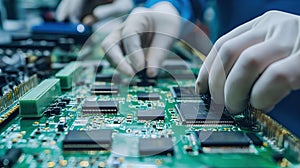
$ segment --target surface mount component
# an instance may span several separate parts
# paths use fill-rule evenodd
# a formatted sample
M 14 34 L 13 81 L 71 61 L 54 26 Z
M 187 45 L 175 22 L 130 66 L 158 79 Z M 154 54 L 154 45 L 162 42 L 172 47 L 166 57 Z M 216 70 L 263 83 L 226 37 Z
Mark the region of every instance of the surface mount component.
M 190 102 L 186 103 L 179 103 L 175 106 L 179 114 L 181 120 L 183 124 L 193 125 L 202 124 L 230 124 L 230 125 L 235 123 L 233 119 L 230 115 L 225 112 L 221 111 L 219 112 L 215 112 L 213 111 L 209 112 L 205 105 L 201 103 L 197 103 Z
M 121 79 L 119 74 L 96 74 L 95 81 L 100 82 L 107 82 L 118 83 L 122 80 Z
M 164 120 L 165 116 L 164 115 L 164 111 L 163 109 L 159 110 L 154 109 L 150 109 L 148 110 L 138 110 L 137 114 L 138 120 Z
M 201 147 L 248 147 L 250 144 L 250 140 L 245 133 L 241 132 L 223 131 L 201 131 L 197 132 L 199 138 L 200 144 L 201 142 Z
M 91 93 L 96 95 L 105 94 L 118 94 L 119 92 L 119 90 L 117 86 L 103 85 L 93 85 L 91 89 Z
M 106 114 L 117 113 L 118 111 L 118 102 L 114 101 L 85 101 L 82 106 L 82 113 L 86 114 L 91 113 L 102 113 Z
M 111 148 L 112 140 L 112 134 L 113 130 L 111 129 L 103 129 L 101 130 L 81 131 L 73 130 L 68 133 L 63 141 L 63 149 L 66 150 L 108 150 Z
M 140 92 L 137 94 L 138 100 L 148 100 L 150 101 L 155 100 L 159 100 L 160 98 L 159 94 L 157 93 L 150 93 Z
M 199 95 L 195 93 L 195 88 L 193 87 L 172 87 L 171 90 L 172 96 L 176 99 L 200 99 L 200 96 Z

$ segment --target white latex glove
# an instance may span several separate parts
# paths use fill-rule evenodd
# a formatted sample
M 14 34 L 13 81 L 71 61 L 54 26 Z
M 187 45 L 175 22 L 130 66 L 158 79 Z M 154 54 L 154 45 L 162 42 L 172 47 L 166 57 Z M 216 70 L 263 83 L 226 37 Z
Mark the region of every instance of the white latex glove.
M 253 107 L 267 112 L 272 109 L 275 105 L 292 91 L 300 88 L 300 17 L 295 15 L 277 11 L 271 11 L 249 22 L 238 27 L 222 37 L 217 41 L 207 57 L 200 71 L 196 84 L 196 92 L 203 93 L 210 91 L 213 101 L 218 104 L 224 103 L 228 110 L 233 114 L 237 114 L 241 112 L 246 108 L 249 101 Z
M 82 11 L 83 4 L 85 0 L 62 0 L 58 6 L 56 12 L 56 19 L 59 21 L 65 21 L 63 20 L 68 19 L 72 22 L 75 23 L 79 23 Z
M 134 4 L 132 0 L 114 0 L 112 3 L 98 6 L 93 10 L 93 14 L 96 18 L 97 20 L 101 20 L 111 16 L 113 16 L 117 17 L 128 13 L 134 6 Z M 87 1 L 85 0 L 62 0 L 57 9 L 56 13 L 56 17 L 58 21 L 63 21 L 68 18 L 71 22 L 75 23 L 79 23 L 82 16 L 84 3 Z
M 158 72 L 157 68 L 161 66 L 162 62 L 165 58 L 175 38 L 177 38 L 179 34 L 181 20 L 177 11 L 171 3 L 167 2 L 159 2 L 151 8 L 146 8 L 140 7 L 133 10 L 124 23 L 106 37 L 102 43 L 102 46 L 106 53 L 107 58 L 114 67 L 120 72 L 129 76 L 133 76 L 137 72 L 147 67 L 147 74 L 150 78 L 156 76 Z M 124 58 L 126 54 L 128 58 Z

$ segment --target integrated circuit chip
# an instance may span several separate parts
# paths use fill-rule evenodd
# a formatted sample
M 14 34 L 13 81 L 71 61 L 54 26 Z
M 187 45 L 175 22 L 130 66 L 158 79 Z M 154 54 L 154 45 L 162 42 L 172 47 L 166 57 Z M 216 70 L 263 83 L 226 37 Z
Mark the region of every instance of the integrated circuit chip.
M 200 95 L 196 94 L 195 89 L 194 87 L 172 87 L 171 90 L 172 96 L 176 99 L 200 99 Z
M 131 86 L 145 87 L 152 86 L 156 86 L 156 81 L 154 80 L 148 79 L 146 80 L 140 80 L 134 81 L 130 81 L 128 85 Z
M 117 94 L 119 93 L 119 89 L 118 87 L 113 85 L 114 86 L 108 85 L 93 85 L 91 89 L 91 93 L 96 95 L 103 94 Z
M 122 80 L 121 79 L 119 74 L 96 74 L 95 81 L 100 82 L 109 82 L 118 83 Z
M 201 131 L 197 132 L 199 138 L 200 144 L 201 142 L 201 147 L 248 147 L 250 144 L 250 140 L 245 133 L 241 132 L 225 131 Z
M 141 156 L 145 156 L 162 155 L 174 155 L 174 150 L 173 143 L 171 139 L 172 138 L 140 138 L 139 141 L 139 153 Z
M 106 114 L 117 113 L 118 111 L 118 102 L 116 101 L 85 101 L 82 106 L 82 113 L 86 113 L 84 114 L 91 113 L 102 113 Z
M 150 109 L 148 110 L 138 110 L 137 114 L 138 120 L 164 120 L 164 111 L 163 109 L 159 110 L 155 109 Z
M 158 93 L 150 93 L 140 92 L 137 94 L 138 100 L 151 100 L 149 101 L 155 100 L 159 100 L 160 98 Z
M 183 124 L 193 125 L 202 124 L 230 124 L 234 124 L 234 121 L 232 117 L 224 111 L 220 112 L 222 113 L 216 112 L 212 112 L 214 111 L 209 112 L 205 104 L 201 103 L 197 103 L 190 102 L 186 103 L 179 103 L 175 106 L 179 114 L 180 119 Z
M 113 130 L 111 129 L 104 129 L 102 130 L 80 131 L 75 130 L 71 131 L 66 135 L 64 140 L 63 141 L 63 149 L 66 150 L 108 150 L 111 148 L 112 140 L 112 134 Z

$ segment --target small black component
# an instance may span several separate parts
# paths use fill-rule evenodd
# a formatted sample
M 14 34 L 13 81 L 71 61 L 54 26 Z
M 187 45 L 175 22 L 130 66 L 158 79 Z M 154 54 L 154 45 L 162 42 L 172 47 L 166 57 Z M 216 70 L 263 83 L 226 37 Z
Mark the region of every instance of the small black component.
M 154 80 L 143 80 L 145 81 L 141 80 L 143 81 L 133 81 L 129 83 L 129 86 L 134 86 L 145 87 L 152 86 L 156 86 L 156 81 Z
M 34 159 L 37 159 L 39 157 L 39 153 L 34 153 L 33 156 Z
M 53 103 L 49 106 L 52 108 L 57 106 L 57 103 Z
M 171 139 L 172 138 L 155 138 L 157 139 L 149 138 L 140 138 L 139 141 L 139 152 L 141 156 L 145 156 L 162 155 L 166 155 L 171 154 L 169 155 L 174 155 L 174 152 L 173 143 Z
M 252 143 L 256 146 L 262 146 L 263 145 L 263 141 L 256 135 L 258 134 L 252 133 L 247 133 L 246 135 L 251 139 Z
M 193 150 L 192 146 L 187 146 L 184 148 L 186 152 L 193 152 Z
M 179 103 L 175 106 L 179 114 L 179 116 L 183 124 L 190 124 L 194 125 L 201 124 L 229 124 L 231 125 L 235 123 L 232 117 L 224 111 L 220 112 L 222 113 L 211 111 L 209 112 L 205 104 L 199 103 L 195 103 L 191 102 L 193 103 Z
M 101 64 L 100 64 L 95 68 L 97 68 L 96 71 L 97 74 L 101 73 L 103 69 L 103 65 Z
M 111 148 L 112 140 L 112 134 L 113 130 L 111 129 L 104 129 L 100 130 L 82 131 L 73 130 L 68 133 L 63 141 L 63 149 L 66 150 L 71 150 L 75 151 L 78 150 L 108 150 Z
M 172 96 L 176 99 L 200 99 L 200 95 L 196 94 L 195 89 L 194 87 L 172 87 L 171 90 Z
M 164 110 L 162 109 L 160 110 L 151 109 L 147 110 L 138 110 L 137 114 L 138 120 L 164 120 Z
M 85 101 L 82 106 L 82 113 L 103 113 L 107 114 L 112 113 L 117 113 L 118 111 L 118 102 L 116 101 Z
M 153 123 L 152 127 L 155 128 L 157 127 L 155 123 Z
M 136 86 L 144 87 L 151 86 L 156 86 L 156 82 L 152 80 L 148 80 L 146 81 L 141 81 L 136 83 Z
M 56 115 L 60 115 L 61 109 L 62 108 L 57 106 L 52 108 L 52 113 L 54 113 Z
M 150 101 L 155 100 L 159 100 L 160 98 L 158 93 L 150 93 L 140 92 L 137 94 L 138 100 L 149 100 Z
M 62 107 L 62 108 L 66 106 L 67 103 L 65 102 L 61 102 L 57 103 L 57 106 Z
M 281 162 L 283 160 L 284 156 L 282 153 L 278 152 L 277 152 L 273 154 L 272 157 L 275 162 Z
M 100 82 L 106 82 L 115 83 L 119 83 L 121 80 L 120 76 L 117 74 L 96 74 L 95 81 Z
M 16 163 L 22 154 L 23 153 L 22 149 L 18 148 L 11 148 L 13 149 L 8 149 L 5 154 L 5 155 L 0 157 L 0 167 L 13 167 L 14 163 L 15 165 Z
M 61 99 L 62 102 L 66 102 L 66 104 L 69 104 L 71 100 L 70 98 L 65 97 Z
M 103 85 L 93 85 L 91 89 L 91 93 L 96 95 L 103 94 L 118 94 L 119 92 L 119 90 L 117 86 Z
M 52 108 L 50 107 L 48 108 L 47 109 L 44 113 L 45 116 L 50 117 L 52 113 Z
M 200 144 L 201 142 L 201 147 L 248 147 L 250 144 L 250 140 L 246 135 L 246 134 L 242 132 L 224 131 L 200 131 L 198 132 L 197 133 L 199 138 Z
M 63 132 L 64 131 L 65 123 L 66 122 L 59 122 L 57 126 L 58 131 Z

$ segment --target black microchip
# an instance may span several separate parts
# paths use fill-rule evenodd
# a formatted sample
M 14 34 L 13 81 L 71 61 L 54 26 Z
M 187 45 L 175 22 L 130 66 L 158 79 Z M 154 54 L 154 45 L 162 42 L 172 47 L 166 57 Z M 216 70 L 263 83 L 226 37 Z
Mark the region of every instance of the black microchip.
M 257 146 L 262 146 L 263 145 L 263 141 L 254 133 L 247 133 L 246 135 L 250 138 L 253 144 Z
M 197 103 L 189 102 L 187 103 L 179 103 L 175 106 L 179 114 L 179 116 L 183 124 L 193 125 L 202 124 L 230 124 L 228 125 L 234 124 L 234 121 L 232 117 L 224 111 L 220 112 L 222 113 L 211 111 L 210 113 L 206 107 L 206 105 L 202 103 Z
M 201 147 L 248 147 L 250 144 L 250 140 L 246 135 L 246 134 L 242 132 L 226 131 L 200 131 L 198 132 L 197 133 L 199 138 L 200 144 L 201 142 Z
M 105 85 L 93 85 L 91 89 L 91 93 L 96 95 L 103 94 L 118 94 L 119 92 L 119 90 L 117 86 Z
M 133 86 L 144 87 L 152 86 L 156 86 L 156 81 L 154 80 L 140 80 L 136 81 L 131 81 L 129 84 L 129 86 Z
M 158 93 L 150 93 L 140 92 L 137 94 L 138 100 L 151 100 L 149 101 L 154 100 L 159 100 L 160 98 Z
M 138 110 L 137 114 L 138 120 L 164 120 L 164 111 L 163 109 L 159 110 L 150 109 L 148 110 Z
M 174 150 L 173 143 L 171 139 L 172 138 L 156 138 L 158 139 L 150 138 L 140 138 L 139 141 L 139 152 L 141 156 L 145 156 L 162 155 L 174 155 Z
M 111 129 L 104 129 L 102 130 L 78 131 L 76 130 L 71 131 L 66 135 L 64 140 L 63 141 L 63 149 L 66 150 L 108 150 L 111 148 L 112 140 L 112 134 L 113 130 Z
M 118 111 L 118 102 L 116 101 L 85 101 L 82 106 L 82 113 L 106 113 L 108 114 L 113 113 L 117 113 Z
M 200 99 L 200 95 L 196 94 L 195 89 L 194 87 L 172 87 L 171 90 L 172 96 L 176 99 Z
M 118 75 L 120 74 L 96 74 L 95 81 L 100 82 L 108 82 L 119 83 L 121 80 L 120 76 Z

